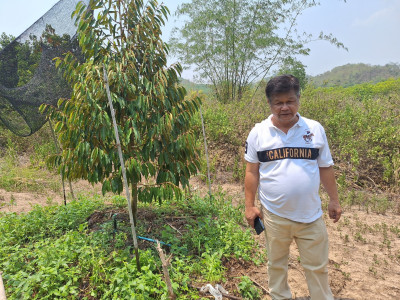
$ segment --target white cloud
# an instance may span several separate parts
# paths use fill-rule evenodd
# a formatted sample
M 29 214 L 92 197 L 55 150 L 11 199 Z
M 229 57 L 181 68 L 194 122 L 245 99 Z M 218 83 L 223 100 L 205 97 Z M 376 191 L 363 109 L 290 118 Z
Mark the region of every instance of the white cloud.
M 400 17 L 400 2 L 396 0 L 394 1 L 386 1 L 388 2 L 392 2 L 390 7 L 386 7 L 375 12 L 364 18 L 356 18 L 353 23 L 354 26 L 361 27 L 367 27 L 371 26 L 380 25 L 383 23 L 387 23 L 391 22 L 395 23 L 399 23 Z

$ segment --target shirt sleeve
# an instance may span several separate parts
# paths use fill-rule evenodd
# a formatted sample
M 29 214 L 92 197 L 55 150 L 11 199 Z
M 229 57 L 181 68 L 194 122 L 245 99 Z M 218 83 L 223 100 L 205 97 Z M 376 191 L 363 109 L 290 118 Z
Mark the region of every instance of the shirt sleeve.
M 323 141 L 323 145 L 322 146 L 319 150 L 319 155 L 317 159 L 318 165 L 320 167 L 328 167 L 334 165 L 334 164 L 329 147 L 327 138 L 325 132 L 324 128 L 320 125 L 320 130 L 322 137 Z
M 245 153 L 244 158 L 247 162 L 254 163 L 258 163 L 259 161 L 257 154 L 257 139 L 258 135 L 257 132 L 256 127 L 254 127 L 249 134 L 245 144 Z

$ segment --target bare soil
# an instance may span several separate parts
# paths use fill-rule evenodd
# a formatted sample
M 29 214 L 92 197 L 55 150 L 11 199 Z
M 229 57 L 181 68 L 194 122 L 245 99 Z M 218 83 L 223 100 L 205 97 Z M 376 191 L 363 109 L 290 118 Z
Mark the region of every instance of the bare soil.
M 340 221 L 334 224 L 325 213 L 324 217 L 330 239 L 329 272 L 331 288 L 336 299 L 350 299 L 359 300 L 374 299 L 379 300 L 400 299 L 400 231 L 400 216 L 391 211 L 387 211 L 384 215 L 369 212 L 356 208 L 345 208 Z M 309 295 L 304 272 L 299 261 L 299 253 L 295 243 L 292 242 L 289 260 L 289 284 L 291 288 L 293 299 L 309 299 Z M 267 264 L 257 267 L 236 261 L 227 264 L 228 278 L 227 285 L 237 285 L 236 276 L 248 275 L 255 283 L 263 288 L 268 289 Z M 229 182 L 229 173 L 219 173 L 218 178 L 219 186 L 213 186 L 214 192 L 220 188 L 231 200 L 233 205 L 244 204 L 244 188 L 242 184 Z M 194 190 L 199 190 L 205 195 L 208 190 L 200 180 L 194 180 L 192 184 Z M 255 235 L 255 239 L 259 242 L 260 247 L 265 249 L 265 238 L 262 233 L 260 236 Z M 398 195 L 393 199 L 398 203 L 400 199 Z M 264 299 L 271 299 L 264 291 Z
M 329 271 L 331 287 L 336 299 L 353 299 L 357 300 L 374 299 L 400 299 L 400 226 L 399 215 L 391 211 L 387 211 L 384 215 L 369 212 L 356 208 L 346 208 L 340 221 L 335 224 L 325 215 L 326 222 L 330 239 L 330 256 Z M 62 191 L 56 193 L 49 191 L 46 195 L 34 193 L 17 193 L 0 190 L 0 212 L 10 212 L 23 213 L 28 211 L 35 205 L 63 204 Z M 268 280 L 266 264 L 258 266 L 239 260 L 223 261 L 227 271 L 226 282 L 222 283 L 225 289 L 232 292 L 237 290 L 237 286 L 240 281 L 240 276 L 247 275 L 263 292 L 263 299 L 272 299 L 267 295 L 268 285 Z M 293 242 L 289 259 L 289 283 L 292 291 L 293 299 L 310 299 L 304 273 L 299 260 L 299 255 L 295 244 Z M 244 188 L 241 183 L 231 183 L 232 174 L 224 172 L 218 174 L 218 185 L 212 185 L 213 192 L 221 191 L 225 193 L 227 201 L 231 201 L 233 205 L 243 204 L 244 198 Z M 77 182 L 73 184 L 75 194 L 101 194 L 101 187 L 88 184 L 84 182 Z M 116 212 L 111 211 L 92 215 L 90 227 L 95 230 L 96 224 L 110 218 Z M 192 191 L 204 195 L 208 193 L 208 188 L 204 182 L 198 178 L 194 178 L 191 182 Z M 265 239 L 263 235 L 254 235 L 261 249 L 265 249 Z M 172 223 L 176 221 L 170 219 L 172 226 L 178 228 L 180 224 Z M 71 199 L 67 184 L 68 202 Z M 396 201 L 400 201 L 397 195 Z M 148 212 L 150 217 L 152 212 Z

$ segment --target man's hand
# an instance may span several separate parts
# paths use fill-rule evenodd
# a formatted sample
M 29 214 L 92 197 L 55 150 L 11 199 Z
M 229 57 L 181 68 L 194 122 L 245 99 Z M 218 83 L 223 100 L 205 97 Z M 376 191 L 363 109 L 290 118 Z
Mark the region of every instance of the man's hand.
M 342 212 L 341 206 L 340 205 L 338 201 L 330 201 L 328 206 L 328 210 L 330 219 L 333 219 L 334 224 L 335 223 L 340 219 Z
M 255 207 L 255 200 L 256 192 L 258 187 L 259 179 L 259 163 L 251 163 L 247 162 L 246 168 L 245 179 L 245 216 L 248 223 L 254 229 L 254 220 L 257 216 L 261 216 L 261 212 L 259 208 Z
M 338 191 L 337 190 L 334 172 L 332 166 L 328 167 L 319 167 L 320 175 L 321 182 L 325 189 L 328 194 L 330 201 L 328 207 L 329 217 L 334 220 L 334 224 L 340 219 L 342 211 L 339 201 Z
M 254 221 L 257 216 L 261 218 L 262 220 L 262 217 L 261 212 L 259 208 L 252 206 L 254 207 L 246 207 L 245 212 L 245 216 L 248 223 L 253 229 L 254 227 Z

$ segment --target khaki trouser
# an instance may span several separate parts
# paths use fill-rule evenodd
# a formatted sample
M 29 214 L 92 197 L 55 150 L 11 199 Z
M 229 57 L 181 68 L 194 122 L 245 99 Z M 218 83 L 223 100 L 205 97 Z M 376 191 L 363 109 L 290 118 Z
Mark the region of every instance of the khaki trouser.
M 292 299 L 292 295 L 287 280 L 289 249 L 291 242 L 294 239 L 298 247 L 300 255 L 300 261 L 305 271 L 306 279 L 308 287 L 312 300 L 334 300 L 333 296 L 329 286 L 327 265 L 329 261 L 328 256 L 329 247 L 326 227 L 322 217 L 311 223 L 303 223 L 295 222 L 285 218 L 280 217 L 270 212 L 263 208 L 263 216 L 265 228 L 265 232 L 267 244 L 269 285 L 271 298 L 275 300 L 282 299 Z

